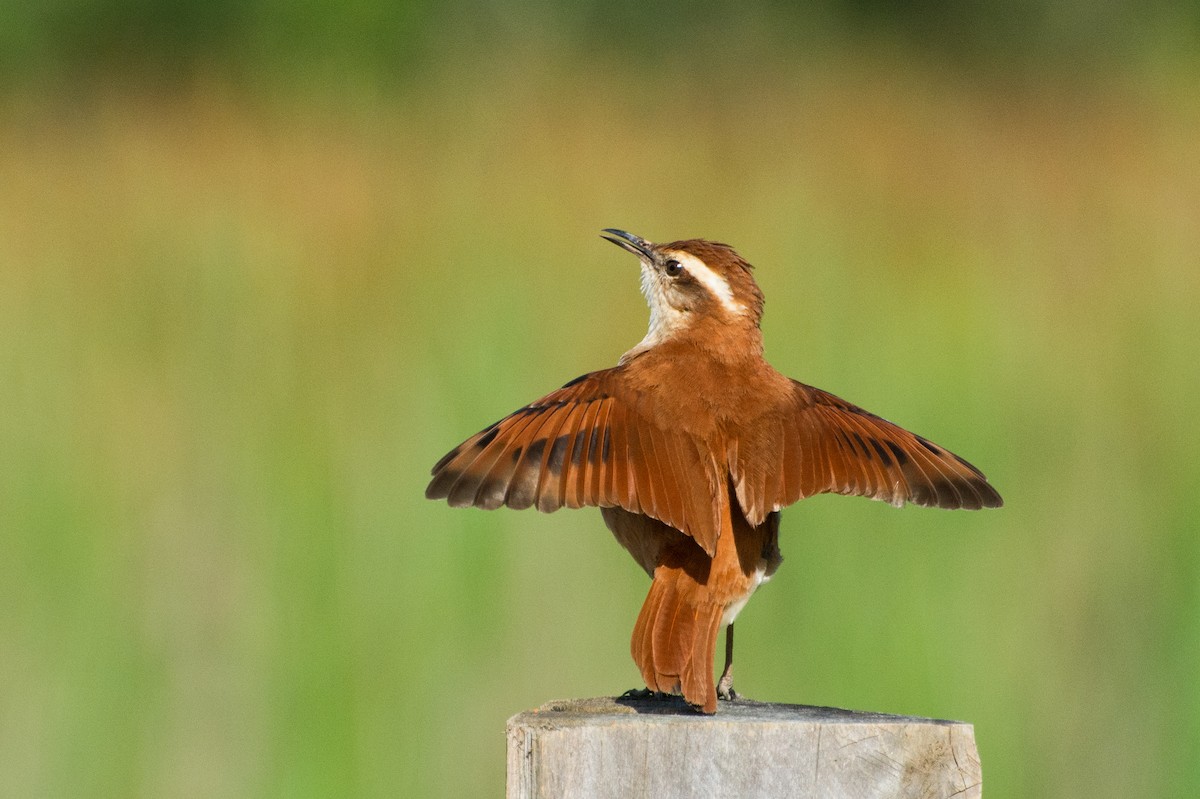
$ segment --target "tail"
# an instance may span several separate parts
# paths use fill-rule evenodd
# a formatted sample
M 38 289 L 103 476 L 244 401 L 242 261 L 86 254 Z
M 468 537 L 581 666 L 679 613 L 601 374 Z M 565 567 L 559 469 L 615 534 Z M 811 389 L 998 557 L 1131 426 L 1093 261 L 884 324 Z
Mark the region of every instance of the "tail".
M 635 626 L 631 643 L 632 655 L 650 689 L 665 692 L 682 692 L 686 701 L 709 714 L 716 713 L 717 699 L 713 669 L 716 642 L 725 606 L 713 601 L 703 582 L 707 582 L 707 573 L 699 581 L 680 565 L 661 563 L 655 570 L 652 584 Z

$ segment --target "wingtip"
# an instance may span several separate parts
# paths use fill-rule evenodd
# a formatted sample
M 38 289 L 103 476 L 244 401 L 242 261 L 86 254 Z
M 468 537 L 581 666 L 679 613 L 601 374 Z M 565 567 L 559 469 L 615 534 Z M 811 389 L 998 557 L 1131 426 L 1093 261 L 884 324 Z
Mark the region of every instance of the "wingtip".
M 1004 503 L 1003 499 L 997 490 L 980 474 L 980 479 L 972 485 L 980 499 L 980 508 L 997 508 L 1002 507 Z
M 447 498 L 454 483 L 457 475 L 446 471 L 439 471 L 435 466 L 434 477 L 425 489 L 425 498 L 429 500 L 439 500 Z

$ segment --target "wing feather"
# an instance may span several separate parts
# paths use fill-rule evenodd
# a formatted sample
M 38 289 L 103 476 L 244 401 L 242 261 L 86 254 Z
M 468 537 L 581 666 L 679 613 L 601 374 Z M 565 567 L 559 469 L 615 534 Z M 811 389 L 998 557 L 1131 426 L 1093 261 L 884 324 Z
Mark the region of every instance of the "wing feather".
M 589 409 L 589 404 L 577 404 L 573 408 L 571 413 L 560 430 L 560 436 L 563 440 L 561 451 L 561 456 L 563 467 L 575 457 L 575 448 L 578 442 L 579 428 L 582 421 Z M 577 481 L 574 476 L 563 473 L 561 479 L 555 482 L 557 507 L 579 507 L 568 499 L 574 498 L 577 487 Z
M 650 429 L 651 437 L 655 452 L 659 472 L 668 502 L 665 513 L 680 526 L 686 526 L 688 497 L 685 493 L 689 482 L 687 473 L 679 467 L 678 458 L 674 448 L 668 445 L 666 438 L 660 431 Z M 693 474 L 693 479 L 698 480 L 701 473 L 698 469 Z
M 682 523 L 682 502 L 680 494 L 676 487 L 680 481 L 676 480 L 661 438 L 661 432 L 650 426 L 644 426 L 641 435 L 643 450 L 647 465 L 648 482 L 653 492 L 653 499 L 650 507 L 656 516 L 670 520 L 671 527 Z
M 558 425 L 562 407 L 558 406 L 543 414 L 539 414 L 537 420 L 528 428 L 520 443 L 514 442 L 513 455 L 516 459 L 516 467 L 511 476 L 504 503 L 512 509 L 523 509 L 533 506 L 537 499 L 539 482 L 544 467 L 546 452 L 550 445 L 550 439 Z
M 626 438 L 626 458 L 625 463 L 629 480 L 630 489 L 643 511 L 649 513 L 656 505 L 653 487 L 653 473 L 656 465 L 650 461 L 646 447 L 642 444 L 645 434 L 640 425 L 630 417 L 634 416 L 631 408 L 623 408 L 626 418 L 622 428 Z
M 641 512 L 633 477 L 628 466 L 629 453 L 628 448 L 628 424 L 625 404 L 614 403 L 610 411 L 610 421 L 602 450 L 607 456 L 602 455 L 602 461 L 606 463 L 610 480 L 608 494 L 613 502 L 634 512 Z
M 602 497 L 607 496 L 604 488 L 610 484 L 607 459 L 603 454 L 606 447 L 610 447 L 611 437 L 609 430 L 609 422 L 613 403 L 611 399 L 605 399 L 600 404 L 595 423 L 589 434 L 589 446 L 587 459 L 584 464 L 585 468 L 587 490 L 584 501 L 589 505 L 602 505 Z M 607 504 L 614 506 L 619 504 L 614 500 Z
M 486 508 L 494 508 L 502 504 L 507 490 L 510 476 L 517 464 L 511 460 L 512 441 L 520 438 L 526 428 L 537 420 L 532 414 L 510 415 L 511 424 L 507 425 L 504 438 L 499 435 L 499 427 L 503 421 L 486 428 L 460 447 L 468 450 L 484 445 L 484 449 L 478 458 L 471 460 L 459 470 L 444 470 L 438 476 L 446 476 L 454 481 L 448 492 L 448 498 L 451 505 L 457 507 L 468 507 L 473 505 Z M 432 483 L 427 494 L 435 490 Z
M 883 462 L 873 443 L 877 441 L 864 418 L 854 414 L 847 414 L 840 418 L 846 428 L 844 433 L 853 453 L 852 459 L 858 464 L 866 479 L 861 485 L 863 492 L 883 501 L 893 502 L 893 483 Z
M 550 512 L 562 507 L 615 506 L 651 516 L 695 538 L 707 550 L 714 548 L 720 515 L 714 512 L 722 482 L 712 471 L 721 466 L 699 455 L 707 447 L 685 433 L 656 422 L 650 398 L 628 387 L 618 368 L 588 374 L 478 432 L 438 461 L 425 495 L 431 499 L 446 498 L 455 506 L 529 508 Z
M 570 433 L 567 429 L 570 418 L 580 410 L 580 404 L 565 405 L 553 414 L 543 430 L 544 437 L 547 442 L 541 462 L 537 466 L 538 478 L 536 496 L 537 509 L 542 512 L 552 512 L 562 506 L 561 496 L 564 490 L 566 481 L 563 477 L 567 448 L 570 444 Z

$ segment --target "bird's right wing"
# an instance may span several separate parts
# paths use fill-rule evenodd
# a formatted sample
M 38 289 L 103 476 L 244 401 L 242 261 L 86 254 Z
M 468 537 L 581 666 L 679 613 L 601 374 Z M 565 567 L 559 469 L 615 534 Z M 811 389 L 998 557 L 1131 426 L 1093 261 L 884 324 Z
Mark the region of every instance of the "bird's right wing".
M 585 375 L 478 432 L 443 457 L 433 468 L 426 496 L 432 499 L 446 498 L 451 506 L 493 509 L 503 505 L 517 509 L 532 507 L 547 513 L 562 507 L 615 506 L 656 518 L 694 538 L 711 556 L 724 519 L 728 519 L 728 496 L 714 462 L 701 443 L 684 433 L 656 424 L 650 397 L 632 391 L 621 378 L 621 366 Z
M 836 493 L 869 497 L 898 505 L 909 503 L 925 506 L 971 509 L 1002 506 L 1003 501 L 981 471 L 947 449 L 822 390 L 792 380 L 792 392 L 783 411 L 772 416 L 774 427 L 767 424 L 753 430 L 754 439 L 738 442 L 730 460 L 739 504 L 753 524 L 759 523 L 771 511 L 818 493 Z

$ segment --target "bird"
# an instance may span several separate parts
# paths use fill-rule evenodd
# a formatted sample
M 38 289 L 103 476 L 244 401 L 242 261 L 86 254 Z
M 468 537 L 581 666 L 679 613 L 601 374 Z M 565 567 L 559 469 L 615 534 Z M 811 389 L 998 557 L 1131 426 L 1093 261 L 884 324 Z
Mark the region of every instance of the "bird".
M 535 509 L 544 512 L 595 505 L 611 533 L 652 579 L 631 637 L 631 653 L 650 694 L 681 694 L 688 705 L 705 714 L 716 713 L 719 699 L 737 698 L 732 681 L 734 620 L 757 589 L 774 575 L 780 564 L 779 527 L 781 508 L 822 492 L 860 496 L 891 503 L 958 509 L 1000 508 L 1003 499 L 979 469 L 944 447 L 827 392 L 784 376 L 766 361 L 761 327 L 764 299 L 749 264 L 730 245 L 698 238 L 656 244 L 621 229 L 605 228 L 601 236 L 639 259 L 641 288 L 650 311 L 647 334 L 612 367 L 584 374 L 477 432 L 435 463 L 425 496 L 458 507 Z M 724 670 L 714 684 L 714 657 L 721 627 L 726 631 Z

